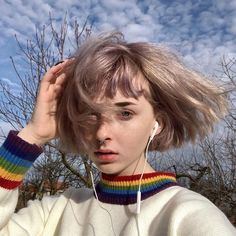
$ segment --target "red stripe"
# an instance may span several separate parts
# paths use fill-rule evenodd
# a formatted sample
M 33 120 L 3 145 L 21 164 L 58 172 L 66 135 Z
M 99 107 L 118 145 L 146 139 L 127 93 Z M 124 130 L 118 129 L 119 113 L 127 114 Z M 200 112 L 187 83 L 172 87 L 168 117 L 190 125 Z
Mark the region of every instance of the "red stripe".
M 13 181 L 5 179 L 0 177 L 0 187 L 7 189 L 14 189 L 18 187 L 22 182 L 23 181 Z

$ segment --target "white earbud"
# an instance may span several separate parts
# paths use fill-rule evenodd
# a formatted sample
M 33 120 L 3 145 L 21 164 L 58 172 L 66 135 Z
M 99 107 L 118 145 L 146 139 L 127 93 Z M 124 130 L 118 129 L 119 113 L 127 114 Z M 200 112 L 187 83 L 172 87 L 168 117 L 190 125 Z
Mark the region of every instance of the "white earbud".
M 156 120 L 155 125 L 153 128 L 153 130 L 149 140 L 151 141 L 153 139 L 156 134 L 158 127 L 159 129 L 159 124 Z

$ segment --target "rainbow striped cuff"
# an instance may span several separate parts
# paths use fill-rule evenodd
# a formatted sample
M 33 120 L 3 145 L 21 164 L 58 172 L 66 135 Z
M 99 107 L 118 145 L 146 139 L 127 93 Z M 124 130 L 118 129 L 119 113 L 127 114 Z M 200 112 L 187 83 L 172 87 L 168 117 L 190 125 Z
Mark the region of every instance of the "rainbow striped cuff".
M 35 160 L 42 152 L 42 148 L 39 148 L 37 145 L 28 143 L 17 136 L 18 131 L 10 131 L 4 143 L 0 148 L 0 187 L 7 189 L 13 189 L 19 186 L 21 183 L 25 174 Z

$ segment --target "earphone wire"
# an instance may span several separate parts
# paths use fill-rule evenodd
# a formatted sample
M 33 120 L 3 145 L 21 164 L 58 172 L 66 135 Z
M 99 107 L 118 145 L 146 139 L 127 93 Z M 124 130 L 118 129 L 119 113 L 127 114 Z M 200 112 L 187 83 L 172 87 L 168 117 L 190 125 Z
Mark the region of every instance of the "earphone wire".
M 137 203 L 136 214 L 139 214 L 140 213 L 141 205 L 141 184 L 145 169 L 147 161 L 148 156 L 148 152 L 149 146 L 152 140 L 152 137 L 150 137 L 147 144 L 145 151 L 145 160 L 141 175 L 139 179 L 139 184 L 137 194 Z
M 112 219 L 112 215 L 111 214 L 106 208 L 102 206 L 101 202 L 99 200 L 95 186 L 93 175 L 91 170 L 90 173 L 92 183 L 93 191 L 94 191 L 95 197 L 100 208 L 107 212 L 109 216 L 111 223 L 111 225 L 114 236 L 116 236 L 116 235 Z
M 138 191 L 142 190 L 141 189 L 141 183 L 144 173 L 144 172 L 146 165 L 148 156 L 148 152 L 149 146 L 152 140 L 149 138 L 149 140 L 145 150 L 145 160 L 141 175 L 139 180 L 139 184 Z

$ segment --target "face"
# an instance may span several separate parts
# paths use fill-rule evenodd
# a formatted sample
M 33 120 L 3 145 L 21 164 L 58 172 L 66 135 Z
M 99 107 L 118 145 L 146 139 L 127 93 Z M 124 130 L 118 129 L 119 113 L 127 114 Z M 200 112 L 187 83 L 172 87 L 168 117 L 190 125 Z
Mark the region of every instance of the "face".
M 110 103 L 122 109 L 117 113 L 115 112 L 107 114 L 102 114 L 101 122 L 98 128 L 94 134 L 94 140 L 99 141 L 97 140 L 104 141 L 98 144 L 96 149 L 91 150 L 89 154 L 92 160 L 100 171 L 104 173 L 118 175 L 130 175 L 142 173 L 143 167 L 145 160 L 144 155 L 144 151 L 156 121 L 153 109 L 151 105 L 145 97 L 141 96 L 137 99 L 124 97 L 118 90 L 114 99 L 107 99 L 99 100 L 99 103 Z M 143 173 L 153 171 L 147 163 L 147 167 Z

